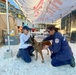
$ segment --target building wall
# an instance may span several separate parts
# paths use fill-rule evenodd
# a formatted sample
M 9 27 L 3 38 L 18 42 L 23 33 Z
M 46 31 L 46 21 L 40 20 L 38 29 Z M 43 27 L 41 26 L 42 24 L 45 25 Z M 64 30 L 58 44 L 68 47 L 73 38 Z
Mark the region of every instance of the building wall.
M 3 41 L 3 38 L 6 34 L 7 36 L 7 27 L 6 18 L 6 14 L 2 13 L 0 13 L 0 41 Z M 18 34 L 17 27 L 15 21 L 15 20 L 11 14 L 9 14 L 9 23 L 10 31 L 13 30 L 14 30 L 16 36 Z
M 34 28 L 33 24 L 31 22 L 27 21 L 28 25 L 30 28 Z M 25 23 L 26 23 L 26 22 L 25 21 Z
M 19 9 L 15 8 L 15 6 L 14 6 L 9 3 L 8 5 L 10 5 L 8 7 L 9 13 L 12 13 L 13 17 L 17 18 L 16 17 L 18 16 L 14 16 L 18 14 L 19 14 L 23 16 L 24 16 L 22 11 Z M 6 13 L 6 4 L 5 0 L 0 0 L 0 12 L 5 13 Z
M 60 28 L 61 30 L 61 19 L 58 19 L 56 22 L 56 27 Z
M 23 20 L 19 18 L 16 18 L 17 27 L 18 26 L 22 26 L 22 23 L 26 21 L 27 20 Z
M 39 25 L 38 24 L 34 24 L 33 26 L 34 28 L 38 28 Z
M 55 25 L 56 27 L 61 29 L 61 19 L 59 19 L 51 23 L 49 23 Z
M 9 13 L 11 13 L 13 17 L 14 17 L 17 22 L 16 22 L 18 26 L 22 25 L 23 21 L 25 24 L 26 19 L 23 13 L 20 9 L 15 8 L 15 6 L 14 6 L 9 3 L 8 9 L 9 7 Z M 6 2 L 5 4 L 6 0 L 0 0 L 0 12 L 2 13 L 6 13 Z M 30 21 L 27 22 L 28 24 L 30 22 L 30 24 L 29 24 L 31 28 L 31 23 Z
M 16 18 L 17 27 L 18 26 L 22 26 L 24 24 L 22 23 L 27 24 L 29 24 L 27 25 L 31 28 L 33 28 L 33 24 L 29 21 L 26 22 L 26 20 L 21 20 L 23 19 Z
M 71 32 L 74 31 L 76 31 L 76 14 L 73 14 L 71 24 Z
M 67 34 L 71 35 L 72 30 L 73 31 L 76 31 L 76 10 L 74 11 L 73 11 L 69 14 L 63 18 L 62 19 L 61 25 L 61 29 L 64 29 L 65 30 Z

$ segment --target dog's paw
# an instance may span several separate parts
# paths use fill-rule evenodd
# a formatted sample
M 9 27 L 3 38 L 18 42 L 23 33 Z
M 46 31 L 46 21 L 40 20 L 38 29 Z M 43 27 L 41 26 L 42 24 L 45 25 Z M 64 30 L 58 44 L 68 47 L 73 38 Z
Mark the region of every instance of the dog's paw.
M 38 60 L 36 59 L 35 59 L 36 61 Z
M 41 62 L 44 63 L 44 60 Z

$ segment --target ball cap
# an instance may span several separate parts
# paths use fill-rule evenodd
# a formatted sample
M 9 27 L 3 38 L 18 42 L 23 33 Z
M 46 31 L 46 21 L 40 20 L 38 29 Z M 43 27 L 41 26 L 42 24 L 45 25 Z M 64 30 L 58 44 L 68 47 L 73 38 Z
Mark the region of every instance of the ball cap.
M 32 29 L 27 26 L 23 26 L 23 30 L 26 29 L 26 30 L 30 30 Z

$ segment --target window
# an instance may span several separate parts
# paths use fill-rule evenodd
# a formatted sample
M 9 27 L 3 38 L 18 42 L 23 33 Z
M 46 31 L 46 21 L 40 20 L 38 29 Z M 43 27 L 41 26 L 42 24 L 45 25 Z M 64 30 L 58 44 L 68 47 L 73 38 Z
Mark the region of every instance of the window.
M 13 10 L 13 8 L 10 8 L 10 10 Z
M 10 12 L 11 11 L 15 11 L 15 7 L 11 6 L 10 4 L 9 7 Z
M 5 10 L 0 10 L 1 13 L 5 13 Z
M 5 8 L 5 4 L 0 3 L 0 7 Z

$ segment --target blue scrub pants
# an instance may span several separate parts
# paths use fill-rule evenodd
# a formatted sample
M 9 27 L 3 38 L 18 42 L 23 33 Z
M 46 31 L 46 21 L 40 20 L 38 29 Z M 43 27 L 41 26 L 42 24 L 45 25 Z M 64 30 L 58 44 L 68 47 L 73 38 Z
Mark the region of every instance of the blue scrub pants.
M 19 49 L 17 56 L 17 57 L 21 57 L 25 62 L 30 63 L 31 62 L 31 58 L 30 53 L 31 55 L 34 50 L 35 49 L 31 46 L 27 47 L 29 48 L 23 49 Z
M 56 54 L 54 52 L 51 56 L 52 61 L 51 62 L 52 66 L 57 67 L 64 65 L 70 64 L 71 63 L 71 59 L 67 60 L 62 60 L 64 61 L 58 60 L 56 58 Z

